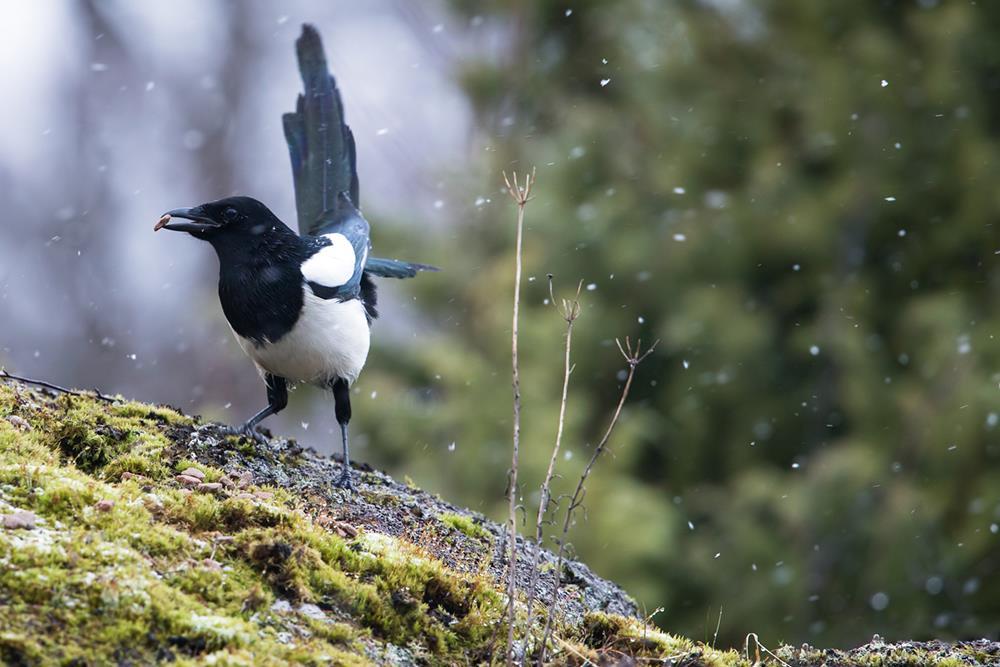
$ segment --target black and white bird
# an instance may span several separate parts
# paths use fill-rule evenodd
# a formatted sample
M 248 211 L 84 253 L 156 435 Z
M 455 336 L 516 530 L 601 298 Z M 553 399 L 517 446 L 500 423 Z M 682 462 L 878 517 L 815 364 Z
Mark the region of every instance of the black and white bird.
M 336 485 L 348 488 L 352 486 L 349 458 L 350 385 L 357 379 L 369 354 L 371 322 L 376 318 L 376 289 L 371 276 L 409 278 L 431 266 L 369 256 L 369 224 L 359 210 L 359 191 L 354 138 L 344 119 L 341 100 L 333 77 L 329 74 L 320 36 L 312 26 L 306 25 L 296 44 L 304 91 L 298 98 L 296 111 L 282 118 L 291 158 L 300 235 L 287 226 L 261 202 L 249 197 L 229 197 L 190 208 L 178 208 L 165 213 L 155 228 L 186 232 L 213 245 L 220 263 L 219 296 L 223 311 L 241 348 L 254 361 L 266 384 L 268 405 L 233 432 L 260 440 L 255 427 L 262 420 L 286 407 L 288 383 L 311 383 L 332 390 L 342 436 L 343 472 Z

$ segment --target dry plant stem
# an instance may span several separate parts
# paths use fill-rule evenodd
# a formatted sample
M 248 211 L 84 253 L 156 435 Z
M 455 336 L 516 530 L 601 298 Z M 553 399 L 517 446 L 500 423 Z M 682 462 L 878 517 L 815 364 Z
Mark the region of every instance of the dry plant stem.
M 9 379 L 45 388 L 60 393 L 76 396 L 84 397 L 90 395 L 85 393 L 69 389 L 44 381 L 29 378 L 12 374 L 5 369 L 0 369 L 0 379 Z M 114 402 L 118 400 L 113 397 L 107 396 L 98 390 L 93 389 L 93 396 L 100 400 L 108 402 Z
M 633 350 L 630 340 L 626 337 L 625 348 L 617 339 L 616 342 L 629 367 L 628 373 L 617 405 L 604 435 L 594 450 L 592 456 L 581 475 L 574 492 L 566 509 L 560 538 L 555 571 L 556 580 L 551 592 L 546 620 L 539 652 L 538 665 L 545 665 L 546 647 L 552 633 L 552 623 L 558 601 L 562 569 L 565 555 L 566 540 L 572 521 L 575 510 L 582 504 L 585 494 L 585 485 L 595 464 L 607 447 L 611 435 L 618 421 L 630 391 L 637 367 L 655 348 L 659 341 L 655 342 L 646 352 L 642 352 L 640 339 Z
M 534 626 L 534 606 L 536 595 L 536 588 L 539 575 L 539 563 L 545 517 L 551 496 L 551 482 L 554 476 L 557 458 L 560 451 L 565 421 L 570 376 L 572 371 L 571 360 L 572 337 L 574 324 L 580 313 L 579 298 L 583 283 L 580 281 L 574 300 L 564 299 L 562 303 L 562 315 L 566 323 L 566 330 L 564 352 L 564 373 L 556 437 L 545 477 L 541 486 L 539 503 L 535 526 L 535 532 L 528 593 L 526 631 L 526 649 L 522 656 L 521 665 L 525 664 Z M 550 273 L 549 278 L 550 304 L 556 305 L 552 287 L 552 278 Z
M 517 485 L 519 458 L 520 418 L 520 395 L 518 349 L 520 285 L 521 286 L 523 226 L 525 207 L 530 198 L 530 192 L 535 175 L 533 170 L 530 175 L 525 176 L 523 188 L 518 182 L 516 171 L 512 180 L 503 174 L 508 193 L 517 205 L 516 245 L 515 254 L 515 275 L 512 326 L 512 366 L 513 414 L 512 463 L 508 485 L 508 499 L 509 509 L 508 524 L 509 554 L 507 596 L 507 609 L 508 631 L 506 653 L 506 663 L 509 667 L 514 664 L 515 603 L 517 562 L 517 527 L 516 523 L 517 501 Z
M 752 663 L 754 665 L 763 664 L 760 655 L 761 649 L 767 655 L 771 657 L 784 667 L 791 667 L 788 663 L 781 659 L 760 642 L 757 634 L 752 632 L 745 637 L 745 653 L 748 662 L 751 661 L 750 654 L 750 640 L 753 639 L 755 648 L 755 656 Z

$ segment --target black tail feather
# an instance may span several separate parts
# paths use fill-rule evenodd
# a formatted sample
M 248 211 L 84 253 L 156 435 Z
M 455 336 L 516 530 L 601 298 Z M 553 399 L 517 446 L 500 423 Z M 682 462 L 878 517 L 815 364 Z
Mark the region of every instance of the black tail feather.
M 334 78 L 330 75 L 321 39 L 316 29 L 306 23 L 296 43 L 297 56 L 304 89 L 297 99 L 295 112 L 283 114 L 283 125 L 292 165 L 299 229 L 302 234 L 315 234 L 324 213 L 335 211 L 341 202 L 341 193 L 347 193 L 354 207 L 359 207 L 359 188 L 356 167 L 356 152 L 353 134 L 344 121 L 343 106 Z

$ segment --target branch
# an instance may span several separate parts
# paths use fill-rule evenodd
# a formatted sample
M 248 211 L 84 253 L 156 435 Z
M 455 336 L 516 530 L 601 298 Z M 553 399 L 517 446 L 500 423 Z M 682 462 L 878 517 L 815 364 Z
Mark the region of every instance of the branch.
M 91 395 L 96 398 L 108 402 L 115 402 L 120 399 L 103 394 L 100 390 L 95 389 L 91 390 L 92 394 L 82 392 L 62 387 L 45 381 L 33 379 L 9 373 L 6 369 L 0 368 L 0 379 L 8 380 L 12 380 L 45 388 L 58 393 L 71 395 L 81 397 L 90 397 Z

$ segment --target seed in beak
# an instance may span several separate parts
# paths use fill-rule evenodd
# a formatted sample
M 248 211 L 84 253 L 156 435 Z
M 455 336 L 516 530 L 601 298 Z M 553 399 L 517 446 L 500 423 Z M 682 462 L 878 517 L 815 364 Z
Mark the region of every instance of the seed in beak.
M 158 221 L 154 227 L 154 232 L 158 231 L 168 224 L 172 217 L 168 214 L 164 214 Z

